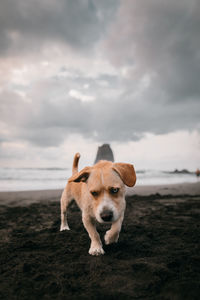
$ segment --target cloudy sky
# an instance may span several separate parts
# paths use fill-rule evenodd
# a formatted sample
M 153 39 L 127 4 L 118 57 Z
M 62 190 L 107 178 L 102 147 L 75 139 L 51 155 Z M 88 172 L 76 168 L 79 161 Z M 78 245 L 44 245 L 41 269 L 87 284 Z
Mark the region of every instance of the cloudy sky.
M 0 0 L 0 167 L 66 167 L 70 165 L 75 152 L 79 151 L 82 155 L 81 165 L 93 163 L 97 147 L 103 143 L 111 143 L 116 160 L 135 163 L 136 169 L 150 168 L 163 169 L 186 168 L 193 170 L 200 166 L 200 0 L 139 0 L 28 0 Z

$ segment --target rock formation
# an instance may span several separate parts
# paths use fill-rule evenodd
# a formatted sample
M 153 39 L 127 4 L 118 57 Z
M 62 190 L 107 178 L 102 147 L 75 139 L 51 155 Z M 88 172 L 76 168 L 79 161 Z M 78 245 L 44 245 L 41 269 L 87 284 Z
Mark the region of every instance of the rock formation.
M 100 160 L 103 160 L 114 161 L 114 156 L 111 148 L 109 144 L 103 144 L 103 145 L 98 147 L 98 149 L 95 161 L 94 163 L 96 163 Z

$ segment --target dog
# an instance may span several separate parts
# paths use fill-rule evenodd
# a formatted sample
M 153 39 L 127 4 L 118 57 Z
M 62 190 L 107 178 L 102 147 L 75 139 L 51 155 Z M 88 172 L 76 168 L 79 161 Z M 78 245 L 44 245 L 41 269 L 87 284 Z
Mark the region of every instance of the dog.
M 75 200 L 82 212 L 82 222 L 89 235 L 91 242 L 89 253 L 91 255 L 97 256 L 102 255 L 105 253 L 103 249 L 101 240 L 95 225 L 97 220 L 100 223 L 111 223 L 111 228 L 106 233 L 104 237 L 105 243 L 106 245 L 118 242 L 119 235 L 124 217 L 125 207 L 126 207 L 125 196 L 125 185 L 131 187 L 135 185 L 136 181 L 136 174 L 133 165 L 125 163 L 115 163 L 103 160 L 90 167 L 89 166 L 84 168 L 78 173 L 78 163 L 81 155 L 77 152 L 74 157 L 72 171 L 72 175 L 69 179 L 67 184 L 62 194 L 60 202 L 61 204 L 61 222 L 60 231 L 69 230 L 67 219 L 67 207 L 72 200 Z

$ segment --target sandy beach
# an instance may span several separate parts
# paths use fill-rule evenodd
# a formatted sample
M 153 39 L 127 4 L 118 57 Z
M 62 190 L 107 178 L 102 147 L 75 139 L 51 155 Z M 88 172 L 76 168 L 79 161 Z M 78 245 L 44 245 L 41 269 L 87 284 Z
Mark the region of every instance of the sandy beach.
M 60 212 L 59 201 L 62 190 L 57 190 L 14 192 L 0 192 L 0 299 L 148 299 L 169 299 L 184 300 L 199 299 L 200 290 L 199 286 L 200 278 L 200 251 L 199 247 L 200 233 L 200 183 L 190 184 L 181 184 L 153 186 L 137 186 L 133 189 L 127 189 L 127 208 L 120 238 L 117 244 L 104 247 L 106 254 L 101 257 L 93 257 L 88 254 L 90 240 L 82 225 L 80 211 L 73 202 L 69 212 L 69 223 L 71 230 L 66 232 L 59 232 L 60 220 Z M 97 225 L 102 239 L 108 227 Z

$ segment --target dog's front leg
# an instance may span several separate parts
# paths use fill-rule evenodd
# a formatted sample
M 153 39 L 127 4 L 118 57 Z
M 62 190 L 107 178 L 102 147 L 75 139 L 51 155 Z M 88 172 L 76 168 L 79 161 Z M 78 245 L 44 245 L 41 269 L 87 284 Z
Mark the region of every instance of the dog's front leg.
M 67 230 L 69 230 L 69 228 L 67 220 L 67 208 L 72 199 L 69 197 L 68 197 L 66 189 L 65 189 L 62 194 L 60 202 L 61 208 L 61 222 L 60 231 Z
M 96 230 L 95 222 L 89 217 L 83 215 L 82 218 L 84 226 L 88 233 L 91 240 L 91 246 L 90 244 L 89 254 L 97 256 L 101 255 L 105 253 L 102 247 L 102 245 L 99 234 L 98 233 Z
M 105 243 L 107 245 L 112 243 L 116 243 L 118 241 L 120 230 L 121 232 L 122 221 L 123 223 L 124 213 L 117 221 L 113 223 L 110 229 L 110 230 L 107 231 L 104 237 Z

